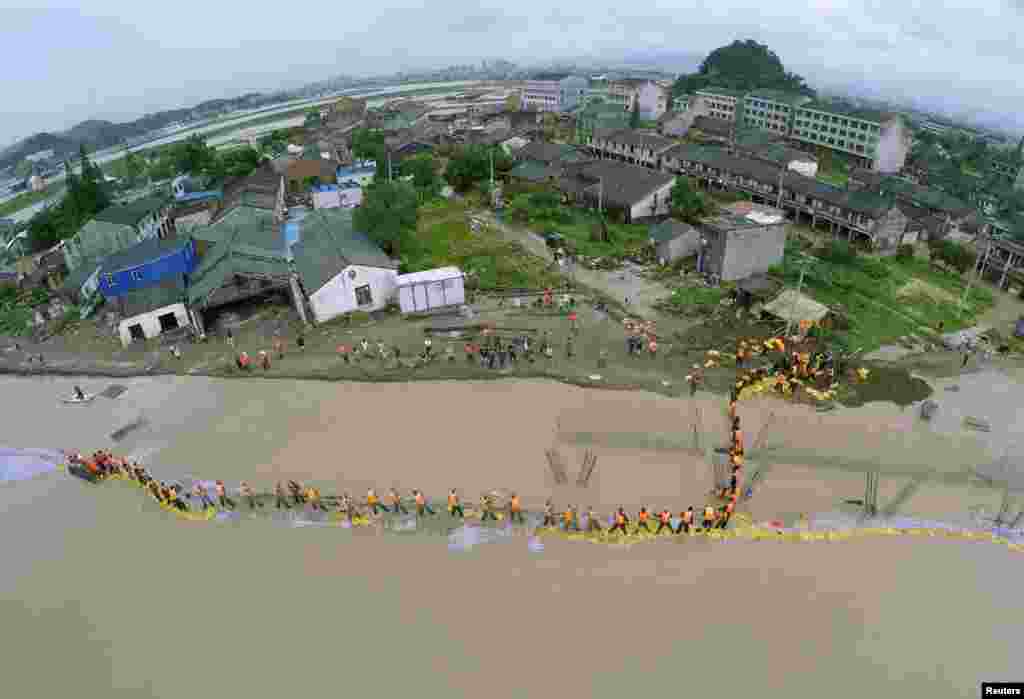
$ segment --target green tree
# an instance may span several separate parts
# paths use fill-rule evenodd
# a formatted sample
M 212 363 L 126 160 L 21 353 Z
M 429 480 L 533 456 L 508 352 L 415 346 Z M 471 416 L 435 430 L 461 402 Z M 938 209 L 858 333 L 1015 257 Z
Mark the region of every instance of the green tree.
M 779 57 L 765 45 L 749 39 L 744 41 L 737 40 L 726 46 L 720 47 L 709 53 L 695 74 L 680 76 L 673 87 L 674 94 L 688 94 L 700 89 L 714 86 L 746 91 L 759 88 L 769 88 L 814 96 L 814 91 L 806 83 L 803 77 L 787 71 Z
M 45 250 L 62 240 L 72 236 L 90 219 L 98 212 L 110 205 L 110 200 L 100 168 L 91 161 L 83 144 L 80 149 L 79 165 L 81 169 L 79 173 L 74 172 L 69 161 L 65 163 L 66 173 L 65 181 L 66 193 L 60 203 L 39 213 L 30 220 L 28 228 L 30 248 L 34 251 Z
M 631 111 L 629 124 L 630 128 L 634 129 L 638 128 L 640 124 L 639 101 L 635 99 L 633 102 Z
M 353 131 L 351 145 L 353 155 L 356 159 L 365 160 L 373 160 L 377 162 L 379 172 L 385 159 L 386 151 L 383 131 L 361 128 Z
M 489 147 L 474 145 L 459 149 L 452 156 L 447 165 L 445 172 L 445 178 L 456 191 L 463 193 L 468 191 L 481 182 L 490 179 L 490 172 L 492 151 Z M 496 169 L 501 156 L 494 152 Z
M 418 219 L 418 207 L 417 192 L 413 186 L 405 182 L 381 182 L 375 181 L 364 189 L 362 205 L 354 210 L 353 223 L 356 229 L 365 233 L 384 248 L 387 253 L 393 257 L 398 256 L 402 241 L 415 232 Z
M 33 172 L 33 162 L 26 160 L 21 160 L 15 167 L 14 172 L 17 177 L 24 178 L 29 177 Z
M 412 182 L 421 200 L 431 199 L 439 194 L 441 187 L 441 179 L 438 173 L 437 163 L 431 154 L 420 154 L 402 161 L 402 170 L 404 174 L 413 176 Z
M 700 222 L 701 218 L 710 213 L 711 207 L 701 193 L 694 190 L 688 178 L 679 175 L 676 180 L 670 192 L 671 212 L 673 216 L 691 224 Z
M 322 123 L 319 110 L 314 109 L 307 112 L 303 126 L 308 129 L 314 129 L 319 127 Z

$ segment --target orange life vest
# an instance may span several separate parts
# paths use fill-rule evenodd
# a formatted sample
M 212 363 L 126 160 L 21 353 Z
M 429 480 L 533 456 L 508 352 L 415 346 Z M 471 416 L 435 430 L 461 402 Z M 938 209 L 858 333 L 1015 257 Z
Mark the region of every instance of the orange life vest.
M 684 523 L 688 524 L 692 523 L 693 518 L 693 514 L 692 510 L 688 510 L 681 514 L 681 518 Z
M 615 516 L 616 522 L 616 523 L 621 525 L 625 523 L 625 517 L 621 512 L 617 512 Z
M 371 491 L 367 496 L 367 502 L 370 506 L 377 504 L 378 500 L 377 496 Z
M 641 510 L 638 515 L 638 518 L 640 522 L 646 522 L 648 518 L 648 514 L 650 514 L 645 510 Z
M 563 520 L 567 523 L 571 523 L 573 519 L 573 512 L 570 510 L 566 510 L 563 515 Z
M 668 524 L 671 518 L 671 514 L 667 511 L 663 511 L 660 515 L 660 519 L 663 524 Z
M 421 492 L 416 495 L 415 501 L 417 506 L 423 506 L 425 503 L 425 499 Z
M 714 507 L 708 506 L 705 508 L 704 515 L 705 519 L 710 520 L 715 519 L 715 512 Z
M 514 496 L 511 500 L 511 507 L 512 511 L 520 511 L 520 502 L 518 496 Z
M 448 503 L 449 507 L 455 507 L 458 503 L 458 498 L 456 494 L 453 493 L 448 495 Z

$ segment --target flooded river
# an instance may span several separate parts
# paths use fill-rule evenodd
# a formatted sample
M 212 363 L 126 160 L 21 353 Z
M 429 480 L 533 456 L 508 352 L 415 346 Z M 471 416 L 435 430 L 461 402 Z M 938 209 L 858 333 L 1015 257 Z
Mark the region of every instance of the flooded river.
M 339 527 L 291 528 L 261 518 L 229 524 L 183 522 L 161 513 L 125 483 L 91 487 L 58 472 L 49 472 L 0 484 L 0 618 L 4 623 L 4 695 L 23 697 L 289 696 L 298 692 L 448 695 L 621 697 L 630 691 L 802 697 L 887 695 L 898 681 L 901 694 L 922 697 L 974 697 L 981 681 L 1020 679 L 1016 645 L 1024 614 L 1019 588 L 1024 556 L 990 544 L 900 538 L 814 544 L 691 541 L 620 548 L 550 540 L 541 552 L 517 536 L 461 554 L 450 553 L 444 539 L 352 533 Z M 161 477 L 251 478 L 264 489 L 279 477 L 305 479 L 360 497 L 368 486 L 421 488 L 438 500 L 455 485 L 469 498 L 489 487 L 517 488 L 532 509 L 553 491 L 542 452 L 558 442 L 574 462 L 578 453 L 558 435 L 608 429 L 661 431 L 690 410 L 684 401 L 635 394 L 603 393 L 543 382 L 355 384 L 167 377 L 123 380 L 0 378 L 0 448 L 101 448 L 138 455 Z M 592 490 L 555 490 L 558 504 L 679 506 L 679 493 L 699 504 L 703 477 L 698 462 L 680 452 L 597 446 L 599 480 Z M 76 382 L 92 393 L 120 383 L 125 393 L 78 407 L 58 404 Z M 778 502 L 830 487 L 804 485 Z M 135 423 L 118 444 L 108 436 Z M 777 486 L 795 488 L 795 469 Z

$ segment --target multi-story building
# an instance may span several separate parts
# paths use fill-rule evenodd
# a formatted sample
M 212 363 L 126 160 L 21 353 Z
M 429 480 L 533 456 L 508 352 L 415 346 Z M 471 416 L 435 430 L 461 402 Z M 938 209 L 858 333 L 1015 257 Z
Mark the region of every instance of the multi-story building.
M 565 112 L 574 109 L 585 96 L 590 82 L 585 78 L 564 74 L 556 75 L 542 75 L 533 80 L 526 81 L 521 97 L 521 106 L 524 110 L 544 112 Z
M 780 134 L 787 137 L 791 134 L 796 108 L 801 105 L 811 102 L 810 98 L 806 96 L 774 90 L 763 89 L 751 92 L 744 96 L 742 121 L 743 125 L 749 128 L 756 128 Z
M 700 98 L 696 106 L 700 108 L 702 113 L 713 118 L 729 121 L 737 121 L 738 113 L 742 114 L 744 92 L 725 88 L 709 87 L 695 92 L 696 97 Z
M 909 132 L 900 116 L 867 110 L 854 109 L 835 103 L 810 102 L 796 107 L 791 134 L 791 138 L 801 143 L 828 148 L 852 156 L 856 166 L 884 172 L 897 172 L 903 168 L 909 149 Z
M 647 81 L 643 79 L 626 78 L 608 82 L 608 101 L 617 105 L 625 111 L 631 111 L 639 90 Z
M 675 141 L 661 136 L 644 134 L 628 128 L 612 130 L 598 129 L 593 135 L 590 145 L 591 152 L 600 159 L 611 159 L 655 169 L 661 169 L 661 155 L 675 145 Z
M 647 81 L 638 88 L 635 99 L 638 104 L 637 108 L 640 116 L 648 120 L 657 120 L 668 111 L 668 107 L 670 96 L 670 89 L 661 84 L 653 81 Z

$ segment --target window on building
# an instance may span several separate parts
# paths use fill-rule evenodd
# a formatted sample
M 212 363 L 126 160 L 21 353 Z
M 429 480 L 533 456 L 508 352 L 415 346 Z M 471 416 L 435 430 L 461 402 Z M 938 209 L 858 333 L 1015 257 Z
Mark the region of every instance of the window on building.
M 372 298 L 371 287 L 368 285 L 364 285 L 355 288 L 355 293 L 356 301 L 358 306 L 366 306 L 372 304 Z

